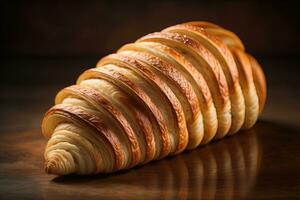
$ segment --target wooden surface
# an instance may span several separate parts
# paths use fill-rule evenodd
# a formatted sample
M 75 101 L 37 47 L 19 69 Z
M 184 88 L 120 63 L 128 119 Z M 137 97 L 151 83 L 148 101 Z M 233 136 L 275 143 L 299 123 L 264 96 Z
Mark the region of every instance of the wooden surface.
M 75 77 L 85 68 L 75 66 L 92 66 L 96 61 L 95 59 L 79 60 L 68 60 L 22 60 L 6 61 L 3 74 L 8 74 L 13 78 L 0 85 L 1 92 L 0 139 L 0 199 L 123 199 L 127 200 L 136 199 L 300 199 L 300 150 L 299 101 L 300 93 L 298 89 L 299 84 L 297 60 L 285 59 L 266 59 L 260 60 L 266 72 L 268 80 L 268 98 L 266 108 L 259 122 L 252 129 L 171 158 L 153 162 L 143 166 L 109 175 L 83 176 L 67 176 L 61 177 L 45 174 L 43 170 L 43 153 L 46 142 L 42 137 L 39 126 L 43 114 L 52 103 L 55 93 L 61 88 L 75 81 Z

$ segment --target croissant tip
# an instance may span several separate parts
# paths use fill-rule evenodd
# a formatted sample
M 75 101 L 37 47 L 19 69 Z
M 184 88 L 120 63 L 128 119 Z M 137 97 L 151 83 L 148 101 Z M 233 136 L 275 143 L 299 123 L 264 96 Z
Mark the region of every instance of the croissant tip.
M 54 169 L 58 168 L 52 163 L 54 162 L 48 162 L 46 161 L 45 163 L 45 167 L 44 168 L 46 173 L 51 174 L 53 174 L 54 171 L 58 171 Z
M 50 174 L 54 174 L 59 175 L 59 173 L 56 173 L 60 171 L 59 168 L 59 166 L 55 163 L 57 162 L 50 161 L 46 161 L 44 166 L 45 166 L 44 168 L 46 173 Z
M 60 175 L 64 175 L 71 174 L 75 172 L 75 168 L 67 167 L 64 164 L 62 160 L 50 159 L 51 160 L 46 160 L 44 167 L 45 172 L 49 174 Z

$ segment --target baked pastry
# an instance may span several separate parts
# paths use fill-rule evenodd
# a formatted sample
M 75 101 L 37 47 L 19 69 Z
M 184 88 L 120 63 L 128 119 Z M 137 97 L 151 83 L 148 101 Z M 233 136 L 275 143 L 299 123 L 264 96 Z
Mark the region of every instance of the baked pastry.
M 175 155 L 187 149 L 193 149 L 214 139 L 219 139 L 235 133 L 241 129 L 248 129 L 254 125 L 265 104 L 266 96 L 266 84 L 263 72 L 256 60 L 245 52 L 244 46 L 240 39 L 233 33 L 217 25 L 206 22 L 190 22 L 169 27 L 161 31 L 147 35 L 130 44 L 124 45 L 115 53 L 102 58 L 95 67 L 86 71 L 77 79 L 77 84 L 61 90 L 56 97 L 55 104 L 45 115 L 42 125 L 42 131 L 45 137 L 49 139 L 45 152 L 45 169 L 47 173 L 62 175 L 71 173 L 84 174 L 106 173 L 129 168 L 171 155 Z

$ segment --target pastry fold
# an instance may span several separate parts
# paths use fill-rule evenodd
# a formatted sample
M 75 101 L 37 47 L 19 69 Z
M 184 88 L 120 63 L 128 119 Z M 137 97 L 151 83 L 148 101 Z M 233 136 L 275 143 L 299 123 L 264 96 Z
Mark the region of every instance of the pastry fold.
M 45 152 L 45 169 L 47 173 L 62 175 L 74 173 L 83 174 L 107 173 L 119 170 L 126 169 L 171 155 L 175 155 L 187 149 L 193 149 L 201 145 L 237 132 L 241 129 L 248 129 L 254 125 L 263 109 L 266 99 L 266 83 L 263 71 L 257 61 L 252 56 L 245 52 L 245 47 L 239 38 L 234 33 L 219 26 L 208 22 L 189 22 L 166 28 L 160 32 L 152 33 L 140 38 L 134 43 L 124 45 L 115 53 L 102 58 L 95 67 L 84 72 L 79 77 L 76 84 L 65 88 L 58 93 L 55 100 L 55 105 L 45 114 L 42 124 L 42 131 L 45 137 L 49 139 Z

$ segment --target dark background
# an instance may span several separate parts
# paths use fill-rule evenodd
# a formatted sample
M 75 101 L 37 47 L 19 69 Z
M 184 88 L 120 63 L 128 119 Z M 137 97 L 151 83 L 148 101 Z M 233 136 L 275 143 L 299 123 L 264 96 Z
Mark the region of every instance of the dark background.
M 261 64 L 266 73 L 268 85 L 268 102 L 262 118 L 274 118 L 289 123 L 297 120 L 298 116 L 295 110 L 299 108 L 298 104 L 299 66 L 299 12 L 298 5 L 291 1 L 182 1 L 125 1 L 90 1 L 86 0 L 74 1 L 16 1 L 12 0 L 1 2 L 1 47 L 5 50 L 2 54 L 0 87 L 1 107 L 0 123 L 2 132 L 7 132 L 39 128 L 42 115 L 53 103 L 54 96 L 59 89 L 74 83 L 78 75 L 86 69 L 93 67 L 99 58 L 115 51 L 125 43 L 131 42 L 148 33 L 158 31 L 168 26 L 187 21 L 202 20 L 213 22 L 229 29 L 239 35 L 246 47 L 247 51 L 255 56 Z M 284 117 L 285 112 L 289 112 L 289 117 Z M 285 103 L 288 100 L 293 102 Z M 276 105 L 276 109 L 271 108 Z
M 168 26 L 187 21 L 198 20 L 210 21 L 225 27 L 237 33 L 245 43 L 248 50 L 256 56 L 295 56 L 299 54 L 299 36 L 299 21 L 297 17 L 299 10 L 297 4 L 287 1 L 200 1 L 131 1 L 125 3 L 114 1 L 91 1 L 87 0 L 75 1 L 8 1 L 3 5 L 1 29 L 3 33 L 5 52 L 6 56 L 37 57 L 65 57 L 100 56 L 114 51 L 125 43 L 131 42 L 148 33 L 160 30 Z

